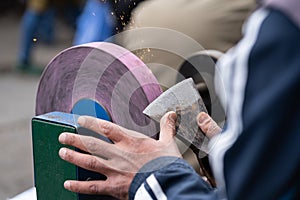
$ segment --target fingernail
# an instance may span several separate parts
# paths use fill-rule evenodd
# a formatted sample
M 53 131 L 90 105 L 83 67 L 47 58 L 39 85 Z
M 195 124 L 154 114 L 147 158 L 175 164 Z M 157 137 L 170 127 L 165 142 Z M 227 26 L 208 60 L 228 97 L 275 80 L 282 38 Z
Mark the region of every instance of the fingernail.
M 207 115 L 205 114 L 207 113 L 201 112 L 198 117 L 198 122 L 200 125 L 205 123 L 208 119 Z
M 67 136 L 65 133 L 61 133 L 63 134 L 60 134 L 58 139 L 60 143 L 65 143 Z
M 85 117 L 82 116 L 78 118 L 78 121 L 79 125 L 84 126 L 86 120 Z
M 66 189 L 70 189 L 71 184 L 70 181 L 66 181 L 64 182 L 64 186 Z
M 66 149 L 65 148 L 61 148 L 59 151 L 59 155 L 63 160 L 66 156 Z
M 175 112 L 171 112 L 168 117 L 169 120 L 173 123 L 175 123 L 177 118 L 177 116 Z

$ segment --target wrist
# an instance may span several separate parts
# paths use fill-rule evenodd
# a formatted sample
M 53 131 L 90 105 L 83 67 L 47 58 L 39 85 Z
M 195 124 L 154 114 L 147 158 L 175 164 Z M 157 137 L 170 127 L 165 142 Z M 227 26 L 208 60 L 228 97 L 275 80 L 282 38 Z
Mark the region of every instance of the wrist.
M 182 159 L 177 157 L 167 156 L 163 156 L 165 157 L 160 157 L 153 160 L 152 160 L 144 165 L 137 173 L 133 179 L 130 186 L 129 191 L 129 199 L 134 199 L 134 197 L 138 189 L 146 180 L 151 174 L 153 174 L 158 171 L 162 170 L 166 168 L 170 168 L 171 165 L 180 165 L 180 167 L 187 167 L 193 170 L 191 166 Z

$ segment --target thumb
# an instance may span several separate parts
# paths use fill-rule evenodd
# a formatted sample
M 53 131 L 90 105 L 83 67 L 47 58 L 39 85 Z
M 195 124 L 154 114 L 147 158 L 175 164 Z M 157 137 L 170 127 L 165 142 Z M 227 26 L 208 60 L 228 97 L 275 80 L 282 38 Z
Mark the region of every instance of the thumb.
M 176 134 L 176 124 L 177 116 L 175 112 L 171 111 L 170 111 L 163 116 L 160 121 L 160 135 L 159 140 L 164 142 L 168 142 L 174 139 L 174 137 Z
M 211 138 L 221 132 L 222 130 L 217 124 L 208 114 L 204 112 L 200 112 L 197 117 L 197 121 L 198 125 L 200 128 L 208 138 Z

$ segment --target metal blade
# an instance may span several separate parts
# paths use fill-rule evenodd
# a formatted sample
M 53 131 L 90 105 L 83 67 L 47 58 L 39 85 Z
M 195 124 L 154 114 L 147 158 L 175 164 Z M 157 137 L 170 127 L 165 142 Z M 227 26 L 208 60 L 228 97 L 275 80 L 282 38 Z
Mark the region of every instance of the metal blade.
M 184 142 L 191 145 L 195 150 L 195 148 L 201 151 L 199 152 L 203 154 L 209 153 L 207 149 L 208 139 L 199 128 L 197 124 L 196 118 L 200 111 L 208 112 L 201 98 L 191 77 L 175 85 L 166 91 L 145 108 L 146 109 L 142 112 L 156 121 L 159 122 L 163 115 L 169 111 L 175 111 L 178 117 L 177 122 L 177 137 Z

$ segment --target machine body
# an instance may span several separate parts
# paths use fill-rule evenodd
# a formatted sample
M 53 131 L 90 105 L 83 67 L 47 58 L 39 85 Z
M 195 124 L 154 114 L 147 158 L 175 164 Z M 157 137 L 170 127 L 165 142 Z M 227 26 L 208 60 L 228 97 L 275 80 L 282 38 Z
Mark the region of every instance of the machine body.
M 95 199 L 111 200 L 115 198 L 104 196 L 96 196 L 77 194 L 64 189 L 63 184 L 65 180 L 106 180 L 105 176 L 97 173 L 91 172 L 71 164 L 60 159 L 58 152 L 63 145 L 58 142 L 58 136 L 63 132 L 68 132 L 76 134 L 86 135 L 99 138 L 110 143 L 110 140 L 99 134 L 83 128 L 77 124 L 78 115 L 60 112 L 53 112 L 38 116 L 37 116 L 32 119 L 32 131 L 34 162 L 34 168 L 35 184 L 37 192 L 37 200 L 64 200 L 62 199 L 70 200 L 97 200 Z M 81 151 L 73 147 L 67 147 L 77 151 Z

